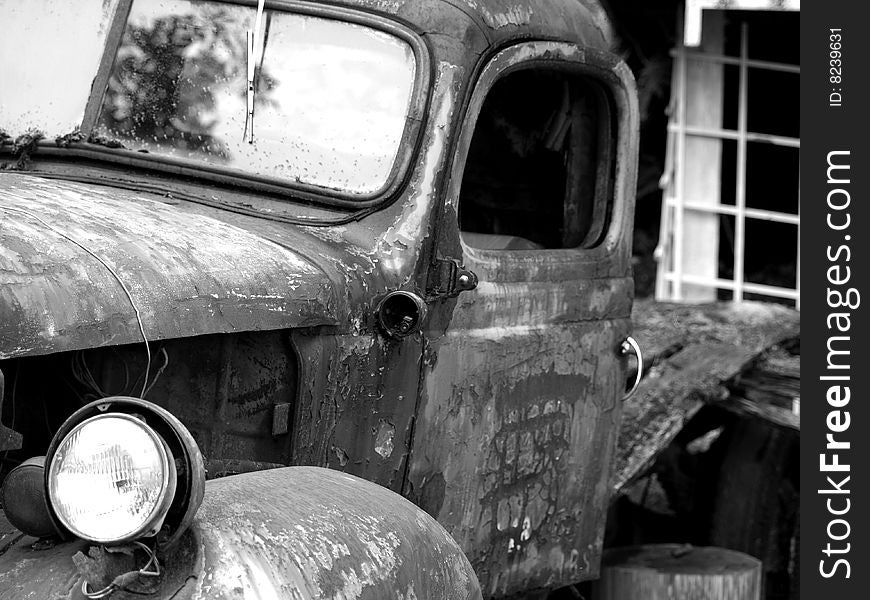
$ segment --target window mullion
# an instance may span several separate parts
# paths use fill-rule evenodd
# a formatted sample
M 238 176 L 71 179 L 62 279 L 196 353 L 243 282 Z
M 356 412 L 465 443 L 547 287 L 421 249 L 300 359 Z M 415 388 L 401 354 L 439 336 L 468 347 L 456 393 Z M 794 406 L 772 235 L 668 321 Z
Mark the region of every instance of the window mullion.
M 745 240 L 746 176 L 747 132 L 748 67 L 747 63 L 748 51 L 748 26 L 745 22 L 741 24 L 739 78 L 738 135 L 737 162 L 736 201 L 737 212 L 735 226 L 735 243 L 733 276 L 735 284 L 733 301 L 742 302 L 743 298 Z

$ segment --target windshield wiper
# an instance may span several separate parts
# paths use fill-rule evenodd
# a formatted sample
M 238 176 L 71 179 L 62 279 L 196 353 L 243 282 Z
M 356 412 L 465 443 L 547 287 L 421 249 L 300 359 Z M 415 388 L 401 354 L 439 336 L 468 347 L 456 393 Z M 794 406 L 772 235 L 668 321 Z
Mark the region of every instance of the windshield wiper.
M 254 119 L 255 97 L 255 76 L 260 67 L 256 63 L 257 52 L 261 42 L 259 33 L 261 28 L 264 9 L 265 0 L 258 0 L 257 12 L 253 31 L 247 30 L 246 35 L 247 59 L 247 108 L 243 138 L 247 137 L 249 145 L 254 143 Z M 262 63 L 262 53 L 260 53 L 260 60 Z

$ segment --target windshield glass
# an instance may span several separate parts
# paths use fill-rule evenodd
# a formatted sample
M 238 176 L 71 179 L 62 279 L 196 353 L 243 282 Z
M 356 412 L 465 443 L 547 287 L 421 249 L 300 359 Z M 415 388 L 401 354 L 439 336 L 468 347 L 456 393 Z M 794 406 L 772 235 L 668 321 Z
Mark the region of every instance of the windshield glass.
M 81 123 L 93 80 L 97 72 L 111 18 L 118 1 L 78 0 L 74 3 L 60 3 L 55 0 L 0 0 L 3 30 L 0 37 L 0 130 L 13 138 L 34 129 L 49 138 L 71 133 Z
M 388 183 L 399 150 L 414 87 L 416 65 L 412 47 L 399 38 L 363 25 L 267 9 L 261 14 L 257 44 L 251 52 L 247 39 L 257 23 L 257 7 L 181 0 L 133 0 L 90 140 L 107 145 L 121 144 L 124 149 L 232 170 L 245 174 L 324 187 L 360 195 L 376 193 Z M 67 133 L 76 116 L 81 119 L 87 92 L 75 102 L 64 100 L 63 120 L 56 104 L 45 104 L 26 121 L 30 127 Z M 44 60 L 63 72 L 73 56 L 78 64 L 86 61 L 79 54 L 81 29 L 68 44 L 45 44 L 58 55 Z M 35 81 L 27 94 L 13 93 L 22 105 L 46 95 L 37 91 L 54 85 L 44 70 L 28 71 L 24 78 Z M 75 72 L 77 88 L 89 86 L 97 67 L 93 60 Z M 106 29 L 104 15 L 112 9 L 97 1 L 100 18 L 91 18 L 90 31 Z M 7 132 L 21 129 L 11 113 L 0 120 Z M 251 93 L 248 86 L 250 60 L 256 66 Z M 7 86 L 1 85 L 0 104 L 6 105 Z M 12 76 L 4 63 L 0 77 Z M 2 56 L 16 56 L 5 45 Z M 59 86 L 54 95 L 70 93 Z

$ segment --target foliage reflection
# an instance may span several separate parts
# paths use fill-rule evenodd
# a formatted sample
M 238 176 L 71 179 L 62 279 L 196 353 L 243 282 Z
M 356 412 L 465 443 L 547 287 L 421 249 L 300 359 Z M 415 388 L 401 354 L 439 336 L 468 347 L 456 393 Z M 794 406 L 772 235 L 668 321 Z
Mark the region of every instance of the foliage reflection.
M 253 8 L 203 2 L 137 0 L 134 4 L 116 57 L 98 122 L 97 135 L 121 142 L 126 148 L 220 165 L 252 174 L 263 175 L 361 194 L 375 192 L 387 182 L 405 125 L 415 73 L 414 55 L 409 45 L 394 37 L 359 25 L 276 11 L 265 11 L 262 28 L 262 53 L 256 57 L 254 144 L 243 139 L 246 123 L 246 32 L 253 28 L 256 12 Z

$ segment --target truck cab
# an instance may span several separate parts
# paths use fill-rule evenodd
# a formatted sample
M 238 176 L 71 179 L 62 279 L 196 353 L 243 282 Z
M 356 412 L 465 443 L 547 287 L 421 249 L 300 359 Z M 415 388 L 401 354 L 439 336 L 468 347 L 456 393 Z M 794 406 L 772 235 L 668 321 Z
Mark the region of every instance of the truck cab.
M 371 597 L 507 597 L 596 577 L 626 373 L 633 286 L 630 266 L 638 120 L 634 79 L 612 48 L 612 33 L 602 6 L 590 0 L 499 2 L 487 0 L 201 1 L 97 0 L 63 7 L 50 2 L 0 2 L 8 33 L 0 43 L 4 60 L 0 70 L 0 439 L 3 478 L 31 456 L 46 455 L 45 488 L 56 452 L 83 413 L 147 402 L 175 418 L 194 441 L 208 478 L 203 503 L 176 544 L 153 551 L 164 567 L 160 595 L 193 588 L 192 597 Z M 0 585 L 14 597 L 48 597 L 20 571 L 57 572 L 52 593 L 109 586 L 111 544 L 89 543 L 61 529 L 50 543 L 19 535 L 0 550 Z

